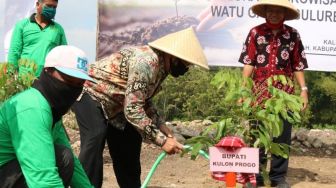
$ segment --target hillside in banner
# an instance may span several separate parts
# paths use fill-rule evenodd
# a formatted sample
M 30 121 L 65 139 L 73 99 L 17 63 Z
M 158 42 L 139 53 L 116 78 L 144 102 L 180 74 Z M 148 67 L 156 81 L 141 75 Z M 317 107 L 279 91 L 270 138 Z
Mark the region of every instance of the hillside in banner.
M 197 25 L 198 21 L 193 17 L 185 17 L 173 17 L 154 22 L 148 18 L 141 18 L 125 20 L 122 22 L 109 23 L 103 22 L 100 25 L 100 30 L 98 38 L 98 51 L 97 58 L 99 59 L 104 57 L 124 47 L 130 46 L 145 45 L 149 42 L 168 34 L 174 32 L 193 26 Z

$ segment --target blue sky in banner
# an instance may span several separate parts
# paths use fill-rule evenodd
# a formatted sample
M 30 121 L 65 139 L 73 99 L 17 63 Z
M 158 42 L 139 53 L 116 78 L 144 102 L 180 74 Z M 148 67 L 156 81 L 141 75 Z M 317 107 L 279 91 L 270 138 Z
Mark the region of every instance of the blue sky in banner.
M 264 22 L 264 18 L 258 18 L 250 11 L 250 7 L 258 1 L 256 0 L 158 0 L 98 0 L 106 4 L 110 12 L 111 21 L 116 25 L 121 23 L 126 25 L 117 29 L 111 27 L 102 34 L 108 34 L 112 33 L 120 38 L 130 30 L 136 31 L 136 27 L 147 28 L 151 27 L 153 23 L 176 16 L 175 3 L 177 6 L 179 16 L 188 16 L 197 19 L 199 23 L 196 27 L 199 29 L 197 33 L 203 46 L 210 65 L 227 66 L 241 66 L 238 62 L 243 43 L 250 29 L 255 26 Z M 300 34 L 305 47 L 310 70 L 331 71 L 336 71 L 336 35 L 333 34 L 336 29 L 336 0 L 319 1 L 301 0 L 293 0 L 293 4 L 299 9 L 302 17 L 297 20 L 286 21 L 285 24 L 296 28 Z M 208 9 L 208 13 L 201 19 L 200 15 Z
M 97 15 L 97 0 L 66 0 L 64 1 L 59 1 L 59 6 L 57 10 L 57 14 L 56 21 L 60 22 L 64 28 L 67 36 L 68 43 L 77 46 L 81 48 L 86 52 L 89 57 L 90 62 L 95 60 L 96 52 L 96 37 Z
M 0 63 L 4 61 L 5 57 L 4 59 L 4 42 L 3 44 L 4 36 L 3 38 L 4 34 L 4 30 L 3 32 L 4 24 L 4 4 L 5 0 L 0 0 Z
M 93 0 L 67 0 L 65 1 L 59 1 L 57 12 L 56 16 L 55 21 L 61 24 L 65 30 L 67 39 L 69 44 L 80 47 L 86 52 L 88 56 L 90 61 L 94 61 L 96 54 L 96 40 L 97 6 L 97 1 Z M 5 18 L 5 8 L 7 1 L 13 4 L 20 3 L 21 0 L 0 0 L 0 62 L 5 61 L 4 52 L 4 39 L 5 35 L 4 30 L 5 24 L 4 20 L 9 18 Z M 29 1 L 33 2 L 35 0 L 30 0 Z M 24 0 L 26 3 L 28 0 Z M 29 3 L 32 5 L 33 7 L 33 3 Z M 23 11 L 26 12 L 27 10 Z
M 336 71 L 336 35 L 333 34 L 336 29 L 336 0 L 322 1 L 330 4 L 317 4 L 321 1 L 294 0 L 294 5 L 299 8 L 302 16 L 301 20 L 292 20 L 285 23 L 299 30 L 305 46 L 310 69 L 313 70 Z M 245 12 L 244 16 L 248 15 L 248 8 L 257 1 L 255 0 L 152 0 L 98 0 L 102 2 L 114 5 L 116 14 L 111 19 L 112 21 L 133 18 L 137 19 L 143 17 L 159 19 L 175 16 L 175 3 L 177 3 L 179 15 L 188 15 L 196 17 L 211 4 L 223 8 L 223 2 L 230 2 L 226 5 L 231 5 L 239 7 L 235 12 L 243 7 Z M 238 57 L 244 40 L 250 28 L 255 25 L 263 22 L 263 19 L 247 17 L 242 19 L 229 20 L 216 26 L 210 22 L 219 22 L 225 19 L 225 16 L 216 16 L 203 28 L 208 28 L 214 26 L 215 29 L 210 32 L 200 32 L 206 47 L 205 50 L 210 62 L 214 65 L 220 65 L 224 62 L 229 66 L 236 66 Z M 69 44 L 75 45 L 84 49 L 87 53 L 91 61 L 95 59 L 96 45 L 96 32 L 97 4 L 97 0 L 67 0 L 65 1 L 60 1 L 58 10 L 56 20 L 64 26 Z M 4 35 L 3 31 L 5 19 L 14 19 L 4 17 L 5 7 L 6 1 L 13 3 L 24 1 L 25 3 L 34 0 L 0 0 L 0 62 L 4 61 L 4 54 L 3 41 Z M 318 16 L 321 20 L 316 20 Z

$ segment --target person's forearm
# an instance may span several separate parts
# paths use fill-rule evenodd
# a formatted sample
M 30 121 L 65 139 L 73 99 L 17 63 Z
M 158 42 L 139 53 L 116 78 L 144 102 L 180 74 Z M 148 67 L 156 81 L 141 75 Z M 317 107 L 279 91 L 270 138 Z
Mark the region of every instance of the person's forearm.
M 304 73 L 303 71 L 298 71 L 294 72 L 294 74 L 299 85 L 301 90 L 301 92 L 300 96 L 302 97 L 303 101 L 303 105 L 302 110 L 305 110 L 307 108 L 308 104 L 308 89 L 305 82 Z
M 244 78 L 248 78 L 251 77 L 251 76 L 253 72 L 254 66 L 250 65 L 244 65 L 243 69 L 243 73 L 242 73 Z
M 156 125 L 159 129 L 161 125 L 165 124 L 165 120 L 159 115 L 157 110 L 156 108 L 151 101 L 150 99 L 148 102 L 147 100 L 145 107 L 144 106 L 147 115 L 151 120 L 152 118 L 152 123 Z
M 306 87 L 305 79 L 304 74 L 304 72 L 302 71 L 298 71 L 294 72 L 295 77 L 301 89 L 305 87 Z
M 9 50 L 8 55 L 7 62 L 13 65 L 14 65 L 15 69 L 18 69 L 18 61 L 20 57 L 22 49 L 22 45 L 20 41 L 20 39 L 12 39 Z M 21 38 L 20 37 L 15 35 L 18 35 L 14 33 L 12 37 L 17 37 Z
M 245 86 L 246 84 L 246 79 L 251 77 L 252 74 L 254 69 L 254 66 L 248 65 L 244 65 L 242 75 L 243 77 L 243 81 L 242 85 Z

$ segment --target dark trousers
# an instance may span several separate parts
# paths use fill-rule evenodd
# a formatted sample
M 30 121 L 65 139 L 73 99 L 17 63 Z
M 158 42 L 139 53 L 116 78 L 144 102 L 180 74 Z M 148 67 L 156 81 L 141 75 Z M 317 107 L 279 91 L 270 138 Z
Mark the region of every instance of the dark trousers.
M 114 170 L 118 183 L 121 188 L 139 188 L 141 184 L 140 176 L 141 174 L 140 157 L 142 138 L 132 125 L 128 124 L 124 130 L 119 130 L 108 124 L 100 104 L 91 98 L 88 94 L 84 93 L 80 101 L 75 102 L 72 108 L 76 116 L 80 131 L 81 149 L 79 156 L 79 158 L 92 184 L 97 188 L 102 187 L 103 175 L 103 152 L 105 143 L 105 139 L 107 139 L 109 149 L 111 158 L 112 158 Z
M 24 176 L 20 167 L 20 165 L 17 159 L 15 159 L 10 161 L 1 167 L 0 168 L 0 188 L 28 188 Z M 59 174 L 63 182 L 63 185 L 66 187 L 70 186 L 70 184 L 74 169 L 74 160 L 72 152 L 70 149 L 64 146 L 60 145 L 55 145 L 56 165 L 58 168 Z
M 141 178 L 140 180 L 141 172 L 140 156 L 141 150 L 142 138 L 139 133 L 132 125 L 128 124 L 123 131 L 115 128 L 109 125 L 107 139 L 109 150 L 113 163 L 114 171 L 120 188 L 137 188 L 141 187 Z
M 105 118 L 102 110 L 99 103 L 91 99 L 89 95 L 85 93 L 82 97 L 80 101 L 76 101 L 73 105 L 71 109 L 75 113 L 80 132 L 80 139 L 81 143 L 79 157 L 78 157 L 86 173 L 90 180 L 91 184 L 98 188 L 102 187 L 103 173 L 103 152 L 105 144 L 106 135 L 107 129 L 107 122 Z
M 289 163 L 289 159 L 283 158 L 279 156 L 273 155 L 271 155 L 272 159 L 271 160 L 271 165 L 269 175 L 272 185 L 276 185 L 280 182 L 285 180 L 287 173 Z M 282 134 L 278 137 L 273 139 L 274 144 L 275 143 L 283 143 L 289 145 L 291 144 L 291 138 L 292 126 L 288 121 L 282 120 L 284 121 L 283 126 L 283 130 Z M 260 149 L 259 154 L 260 164 L 262 165 L 266 165 L 267 159 L 264 149 Z M 258 174 L 257 179 L 258 182 L 263 182 L 263 177 L 262 179 L 261 174 Z

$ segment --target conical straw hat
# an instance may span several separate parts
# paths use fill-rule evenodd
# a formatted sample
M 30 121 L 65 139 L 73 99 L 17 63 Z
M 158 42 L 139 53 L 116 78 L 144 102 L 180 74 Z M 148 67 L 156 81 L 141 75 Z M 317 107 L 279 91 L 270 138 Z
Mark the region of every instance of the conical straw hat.
M 173 33 L 169 34 L 154 41 L 149 43 L 148 45 L 154 48 L 174 56 L 192 64 L 197 65 L 208 70 L 209 70 L 208 64 L 202 48 L 199 42 L 193 29 L 192 27 Z
M 259 0 L 256 4 L 251 7 L 253 12 L 257 15 L 264 18 L 266 17 L 266 6 L 269 5 L 280 6 L 286 8 L 287 10 L 285 17 L 285 20 L 289 20 L 298 19 L 300 14 L 298 9 L 290 2 L 287 0 Z

